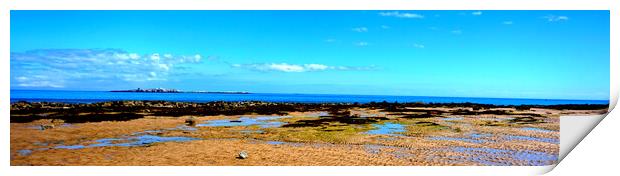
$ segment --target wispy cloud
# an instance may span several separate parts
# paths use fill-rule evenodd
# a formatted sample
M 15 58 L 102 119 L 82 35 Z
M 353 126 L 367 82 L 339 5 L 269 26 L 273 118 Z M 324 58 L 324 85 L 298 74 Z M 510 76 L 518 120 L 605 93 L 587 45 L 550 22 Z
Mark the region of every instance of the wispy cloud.
M 425 48 L 425 45 L 416 43 L 412 45 L 414 46 L 412 47 L 419 48 Z
M 481 11 L 477 11 L 470 13 L 475 16 L 478 16 L 482 15 L 483 12 Z
M 385 16 L 401 18 L 405 18 L 420 19 L 424 18 L 424 16 L 419 14 L 413 13 L 403 13 L 396 11 L 392 11 L 394 12 L 379 12 L 378 14 L 381 16 Z
M 338 66 L 332 66 L 321 64 L 300 64 L 278 63 L 261 63 L 259 64 L 232 64 L 231 66 L 235 68 L 242 68 L 251 70 L 255 71 L 266 72 L 285 72 L 292 73 L 325 71 L 333 70 L 338 71 L 355 71 L 374 70 L 375 68 L 374 66 L 362 67 Z
M 458 30 L 453 30 L 449 32 L 456 35 L 459 35 L 463 33 L 462 30 L 456 29 Z
M 325 42 L 330 43 L 338 42 L 336 41 L 338 40 L 331 38 L 327 39 L 326 38 Z
M 47 75 L 35 75 L 31 76 L 20 76 L 15 78 L 16 82 L 17 80 L 17 85 L 21 87 L 45 87 L 56 88 L 60 88 L 64 87 L 63 81 L 51 78 Z
M 552 22 L 567 21 L 569 18 L 566 16 L 560 16 L 552 15 L 549 15 L 541 17 L 547 20 L 547 21 Z
M 58 88 L 63 87 L 73 82 L 77 82 L 101 80 L 134 82 L 155 81 L 162 81 L 167 79 L 167 75 L 174 70 L 175 65 L 198 63 L 202 61 L 202 56 L 197 54 L 186 56 L 174 56 L 170 54 L 161 54 L 157 53 L 145 54 L 130 53 L 122 50 L 114 49 L 44 49 L 22 52 L 12 52 L 10 58 L 11 75 L 17 86 L 26 87 L 43 87 Z
M 381 28 L 384 29 L 389 29 L 392 27 L 385 25 L 381 25 Z
M 503 21 L 502 24 L 507 25 L 512 25 L 513 23 L 513 21 Z
M 367 42 L 361 41 L 359 42 L 354 42 L 353 44 L 357 46 L 367 46 L 370 44 Z
M 358 27 L 356 28 L 352 28 L 353 31 L 358 32 L 368 32 L 368 28 L 364 27 Z

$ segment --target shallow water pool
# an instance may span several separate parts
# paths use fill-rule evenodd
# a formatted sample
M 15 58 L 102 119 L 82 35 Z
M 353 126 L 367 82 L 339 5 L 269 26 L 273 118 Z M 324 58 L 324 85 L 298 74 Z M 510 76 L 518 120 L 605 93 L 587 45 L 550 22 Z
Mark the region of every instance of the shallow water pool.
M 396 133 L 401 133 L 406 131 L 404 125 L 395 123 L 385 122 L 387 123 L 381 124 L 372 124 L 376 129 L 365 132 L 365 134 L 382 135 L 393 135 L 402 136 L 402 134 L 398 134 Z
M 550 130 L 538 128 L 532 127 L 524 127 L 520 129 L 523 129 L 521 130 L 529 131 L 544 132 L 546 133 L 557 132 L 557 131 Z
M 151 135 L 142 135 L 140 136 L 135 136 L 123 138 L 107 138 L 95 140 L 96 144 L 86 145 L 81 145 L 57 146 L 54 148 L 61 149 L 79 149 L 93 147 L 103 147 L 116 146 L 127 147 L 142 146 L 149 145 L 154 143 L 167 142 L 182 142 L 187 141 L 198 140 L 198 138 L 182 137 L 166 137 Z
M 455 160 L 459 162 L 467 161 L 471 161 L 479 163 L 483 165 L 496 166 L 524 165 L 535 166 L 550 165 L 558 161 L 558 155 L 541 152 L 526 150 L 509 150 L 489 148 L 482 148 L 460 147 L 454 147 L 451 151 L 462 153 L 465 155 L 461 156 L 454 156 L 449 159 Z
M 279 127 L 285 124 L 284 122 L 274 121 L 275 120 L 282 118 L 289 118 L 292 116 L 260 116 L 258 117 L 253 118 L 247 117 L 241 117 L 237 119 L 232 120 L 228 119 L 220 120 L 209 120 L 205 122 L 207 123 L 202 124 L 198 124 L 195 126 L 204 127 L 224 127 L 241 126 L 245 126 L 258 125 L 262 128 L 270 128 Z
M 267 145 L 268 144 L 276 145 L 285 144 L 285 142 L 279 141 L 267 141 Z
M 549 138 L 540 138 L 528 136 L 520 136 L 512 135 L 508 135 L 504 137 L 504 139 L 509 140 L 522 140 L 533 141 L 544 142 L 548 143 L 559 144 L 559 139 Z
M 18 153 L 20 156 L 28 156 L 32 154 L 32 150 L 26 149 L 22 149 L 24 150 L 19 150 Z
M 481 144 L 482 143 L 490 142 L 490 140 L 484 139 L 492 136 L 491 134 L 482 133 L 482 134 L 477 133 L 473 133 L 468 136 L 470 137 L 453 137 L 437 136 L 428 138 L 428 139 L 433 140 L 453 141 L 460 141 L 464 142 Z
M 462 117 L 448 117 L 444 118 L 439 118 L 444 121 L 450 121 L 461 120 L 465 119 Z

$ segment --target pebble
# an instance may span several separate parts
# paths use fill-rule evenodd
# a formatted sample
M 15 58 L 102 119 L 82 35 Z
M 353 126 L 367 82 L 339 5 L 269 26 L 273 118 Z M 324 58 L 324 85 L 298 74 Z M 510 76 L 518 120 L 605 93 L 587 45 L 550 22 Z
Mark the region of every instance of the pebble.
M 246 153 L 248 152 L 242 151 L 241 151 L 238 156 L 239 159 L 246 159 L 250 156 Z

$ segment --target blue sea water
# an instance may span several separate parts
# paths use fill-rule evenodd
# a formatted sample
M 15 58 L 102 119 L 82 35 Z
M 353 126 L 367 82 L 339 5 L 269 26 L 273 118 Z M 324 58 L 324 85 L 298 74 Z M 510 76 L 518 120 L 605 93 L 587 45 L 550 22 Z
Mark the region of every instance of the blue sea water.
M 40 102 L 44 101 L 49 102 L 80 103 L 91 103 L 108 101 L 127 100 L 156 100 L 186 102 L 236 101 L 251 101 L 284 102 L 318 103 L 329 102 L 341 102 L 350 103 L 357 102 L 362 103 L 387 101 L 388 102 L 414 102 L 437 103 L 463 103 L 467 102 L 484 104 L 507 105 L 520 105 L 524 104 L 535 105 L 575 104 L 608 104 L 609 100 L 568 100 L 546 99 L 523 99 L 501 98 L 478 98 L 456 97 L 404 96 L 368 95 L 341 95 L 319 94 L 280 94 L 268 93 L 234 94 L 202 93 L 146 93 L 124 92 L 90 91 L 67 91 L 45 90 L 11 90 L 10 97 L 11 102 L 23 101 L 36 102 Z

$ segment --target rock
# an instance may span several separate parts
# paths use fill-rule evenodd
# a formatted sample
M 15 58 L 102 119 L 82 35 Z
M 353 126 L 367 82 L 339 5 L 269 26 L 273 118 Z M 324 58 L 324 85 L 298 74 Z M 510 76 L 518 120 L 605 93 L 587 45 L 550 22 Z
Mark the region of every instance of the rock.
M 53 124 L 49 124 L 51 125 L 40 125 L 40 129 L 42 130 L 51 129 L 55 127 Z
M 189 118 L 185 120 L 185 124 L 188 126 L 195 126 L 196 124 L 196 119 L 192 117 Z
M 238 156 L 237 158 L 240 159 L 246 159 L 250 156 L 246 153 L 248 152 L 242 151 L 241 151 Z
M 65 123 L 65 121 L 61 119 L 52 119 L 51 122 L 53 124 L 61 124 Z

